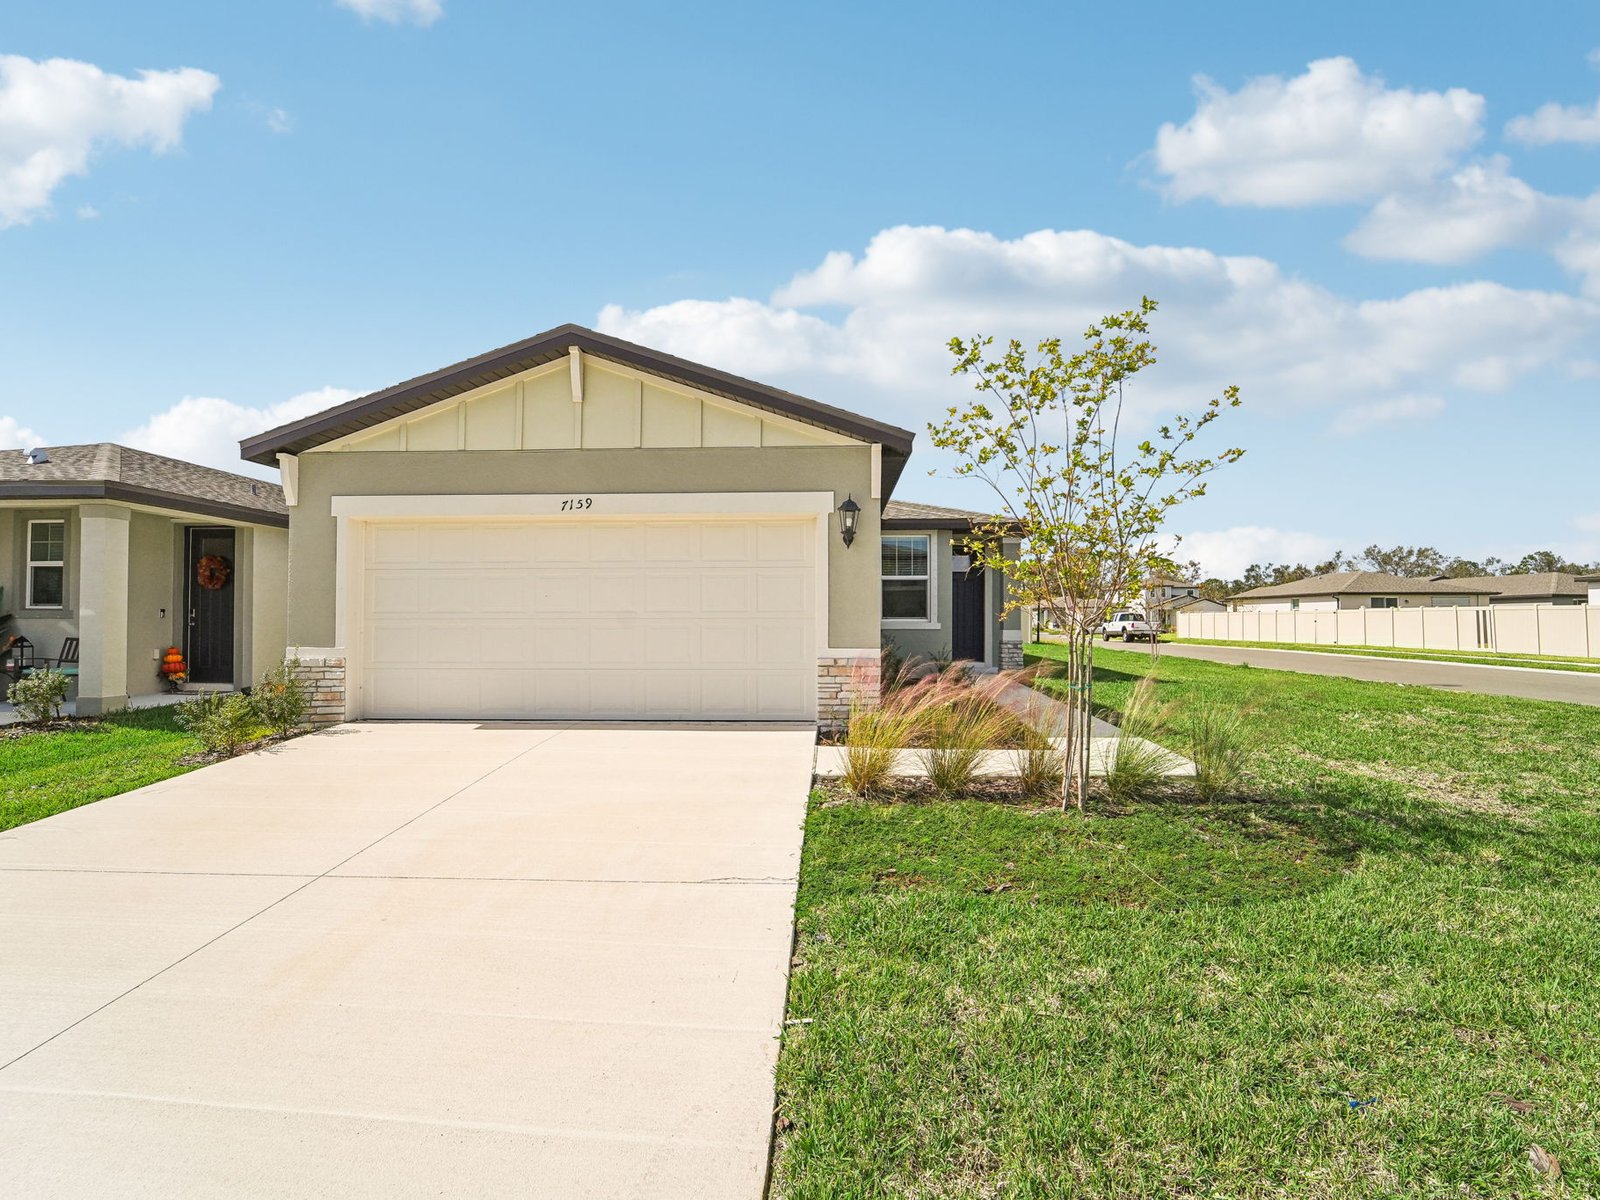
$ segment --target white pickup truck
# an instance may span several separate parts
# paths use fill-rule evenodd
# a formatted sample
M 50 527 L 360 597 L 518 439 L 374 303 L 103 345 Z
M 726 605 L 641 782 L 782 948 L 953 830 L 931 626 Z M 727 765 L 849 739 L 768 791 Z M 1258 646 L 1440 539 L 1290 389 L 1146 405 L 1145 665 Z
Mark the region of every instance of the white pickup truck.
M 1109 641 L 1118 636 L 1125 642 L 1140 640 L 1153 641 L 1156 636 L 1156 631 L 1146 620 L 1143 613 L 1132 610 L 1115 611 L 1111 618 L 1101 626 L 1101 633 L 1104 641 Z

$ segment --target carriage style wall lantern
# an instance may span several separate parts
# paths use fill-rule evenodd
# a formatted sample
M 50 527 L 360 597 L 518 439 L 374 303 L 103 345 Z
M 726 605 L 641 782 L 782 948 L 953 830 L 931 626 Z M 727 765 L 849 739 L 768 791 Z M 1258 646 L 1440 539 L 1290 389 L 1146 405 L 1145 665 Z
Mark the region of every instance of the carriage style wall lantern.
M 846 501 L 841 504 L 839 509 L 841 534 L 844 545 L 848 548 L 854 541 L 861 508 L 853 499 L 853 495 L 847 497 Z

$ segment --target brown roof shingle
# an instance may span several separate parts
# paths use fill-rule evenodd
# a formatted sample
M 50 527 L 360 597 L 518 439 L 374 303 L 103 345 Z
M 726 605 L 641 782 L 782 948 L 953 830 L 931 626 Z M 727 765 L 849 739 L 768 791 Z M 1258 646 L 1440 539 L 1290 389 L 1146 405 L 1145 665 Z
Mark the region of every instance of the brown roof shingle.
M 29 462 L 29 450 L 0 450 L 0 499 L 108 499 L 278 526 L 287 525 L 287 510 L 280 485 L 111 443 L 41 447 L 43 461 Z
M 1230 599 L 1262 599 L 1354 594 L 1399 595 L 1443 595 L 1484 594 L 1494 600 L 1525 600 L 1585 595 L 1574 576 L 1562 573 L 1444 578 L 1406 577 L 1376 572 L 1336 572 L 1253 589 L 1234 594 Z

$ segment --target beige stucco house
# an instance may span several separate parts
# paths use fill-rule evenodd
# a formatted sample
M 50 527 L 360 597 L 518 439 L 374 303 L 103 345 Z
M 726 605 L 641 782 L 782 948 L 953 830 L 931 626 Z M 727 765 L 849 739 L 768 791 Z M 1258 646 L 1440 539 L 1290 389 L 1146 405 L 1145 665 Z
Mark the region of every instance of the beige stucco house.
M 1374 572 L 1338 572 L 1253 589 L 1228 597 L 1231 611 L 1333 611 L 1369 608 L 1453 607 L 1585 604 L 1587 591 L 1574 575 L 1550 572 L 1520 575 L 1424 578 L 1410 578 Z
M 874 689 L 884 628 L 909 644 L 943 649 L 956 639 L 957 538 L 973 514 L 887 507 L 914 440 L 907 430 L 569 324 L 243 441 L 246 460 L 280 467 L 290 516 L 288 645 L 317 684 L 318 718 L 525 718 L 838 720 L 857 687 Z M 963 644 L 995 663 L 1017 656 L 996 619 L 1000 581 L 979 579 L 964 590 L 986 622 Z
M 242 688 L 280 660 L 286 639 L 285 604 L 288 518 L 279 486 L 141 451 L 103 443 L 0 451 L 0 618 L 0 645 L 5 647 L 0 688 L 29 664 L 58 661 L 75 638 L 78 644 L 76 711 L 88 715 L 126 706 L 130 697 L 160 690 L 158 667 L 163 650 L 175 644 L 185 651 L 193 683 Z M 204 586 L 196 575 L 202 559 L 206 565 Z

